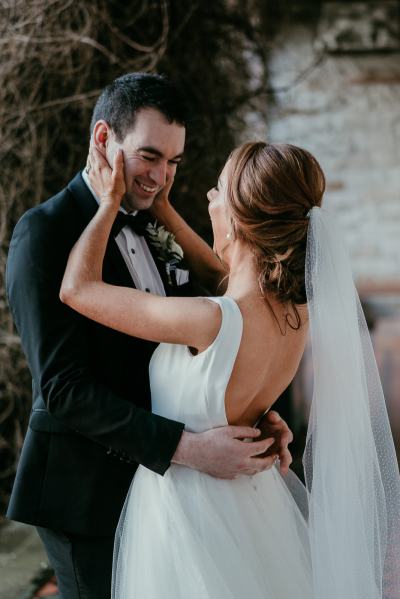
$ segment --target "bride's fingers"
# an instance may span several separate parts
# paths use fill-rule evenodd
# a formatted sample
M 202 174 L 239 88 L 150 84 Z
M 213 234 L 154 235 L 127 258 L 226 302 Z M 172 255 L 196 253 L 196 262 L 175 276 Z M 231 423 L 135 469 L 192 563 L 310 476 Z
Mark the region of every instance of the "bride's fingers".
M 101 198 L 104 196 L 108 197 L 113 194 L 114 188 L 112 174 L 112 170 L 109 165 L 106 158 L 100 150 L 93 144 L 91 144 L 89 149 L 88 162 L 90 166 L 88 174 L 89 181 L 97 197 Z M 124 194 L 118 194 L 119 196 Z
M 93 177 L 94 172 L 97 171 L 99 167 L 97 157 L 94 151 L 94 147 L 89 150 L 88 160 L 89 166 L 90 164 L 89 175 L 91 177 Z
M 124 180 L 124 162 L 123 153 L 121 149 L 120 149 L 115 153 L 113 161 L 113 177 L 116 182 L 122 183 Z
M 100 169 L 98 170 L 107 169 L 111 171 L 111 169 L 106 158 L 100 151 L 97 147 L 93 145 L 89 150 L 89 158 L 91 165 Z
M 112 182 L 113 190 L 115 190 L 116 194 L 122 197 L 126 190 L 124 171 L 124 162 L 123 153 L 121 149 L 119 149 L 114 156 L 113 163 Z

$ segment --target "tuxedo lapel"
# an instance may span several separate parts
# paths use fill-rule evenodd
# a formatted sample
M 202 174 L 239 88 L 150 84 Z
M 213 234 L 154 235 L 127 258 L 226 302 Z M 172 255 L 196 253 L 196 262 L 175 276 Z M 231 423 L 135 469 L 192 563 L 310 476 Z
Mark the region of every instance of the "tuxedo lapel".
M 103 280 L 108 283 L 116 285 L 116 284 L 127 287 L 135 288 L 135 285 L 121 252 L 114 238 L 111 236 L 108 242 L 103 267 Z
M 134 288 L 135 286 L 124 259 L 114 238 L 111 235 L 107 245 L 103 268 L 103 278 L 108 283 Z M 98 205 L 91 192 L 84 181 L 80 172 L 75 177 L 68 185 L 68 189 L 75 199 L 83 218 L 84 226 L 86 226 L 96 213 Z

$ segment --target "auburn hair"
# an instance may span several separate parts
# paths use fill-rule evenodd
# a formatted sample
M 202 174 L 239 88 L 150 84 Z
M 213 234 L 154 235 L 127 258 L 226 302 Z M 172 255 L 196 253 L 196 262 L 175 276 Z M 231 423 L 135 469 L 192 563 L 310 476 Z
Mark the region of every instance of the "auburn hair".
M 297 331 L 302 324 L 296 305 L 306 303 L 305 276 L 305 263 L 309 210 L 315 206 L 320 206 L 325 189 L 325 176 L 319 164 L 312 154 L 301 148 L 288 144 L 273 144 L 261 142 L 250 142 L 242 145 L 232 152 L 229 163 L 227 194 L 227 201 L 232 221 L 232 227 L 234 235 L 250 245 L 254 252 L 260 289 L 264 297 L 268 302 L 267 295 L 272 293 L 277 300 L 292 307 L 295 315 L 295 324 L 286 316 L 287 324 Z

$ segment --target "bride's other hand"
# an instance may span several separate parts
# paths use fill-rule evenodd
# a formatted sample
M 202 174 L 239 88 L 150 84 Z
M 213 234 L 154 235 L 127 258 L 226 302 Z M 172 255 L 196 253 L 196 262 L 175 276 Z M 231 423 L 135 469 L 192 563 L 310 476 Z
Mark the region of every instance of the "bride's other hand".
M 124 162 L 123 153 L 121 149 L 116 152 L 114 156 L 112 168 L 110 166 L 105 156 L 92 144 L 90 145 L 86 171 L 89 178 L 90 184 L 95 192 L 100 204 L 110 204 L 118 210 L 126 190 L 124 172 Z
M 274 444 L 268 449 L 265 455 L 278 454 L 280 471 L 283 474 L 287 474 L 291 463 L 292 463 L 292 456 L 287 446 L 293 441 L 293 434 L 286 423 L 276 411 L 268 411 L 262 418 L 257 425 L 261 432 L 261 438 L 274 438 L 275 440 Z
M 164 218 L 170 207 L 171 206 L 169 198 L 169 195 L 174 182 L 174 175 L 160 191 L 156 196 L 152 205 L 149 210 L 153 217 L 163 224 Z

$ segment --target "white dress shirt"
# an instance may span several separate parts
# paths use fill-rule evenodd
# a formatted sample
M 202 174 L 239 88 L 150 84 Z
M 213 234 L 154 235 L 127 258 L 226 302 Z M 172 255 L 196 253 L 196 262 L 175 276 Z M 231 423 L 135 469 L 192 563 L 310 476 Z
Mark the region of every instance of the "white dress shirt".
M 123 258 L 130 273 L 135 286 L 138 289 L 162 296 L 166 295 L 162 280 L 146 241 L 144 237 L 136 234 L 129 226 L 124 226 L 115 239 Z M 100 203 L 94 191 L 91 187 L 86 171 L 82 170 L 82 177 L 87 186 L 98 203 Z M 128 212 L 121 206 L 120 211 L 124 213 Z M 130 213 L 135 215 L 135 212 Z

